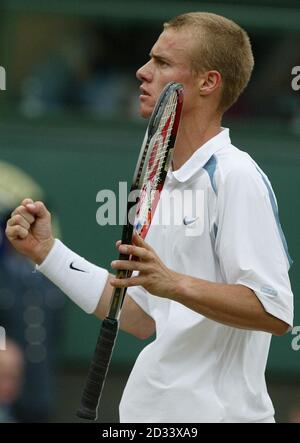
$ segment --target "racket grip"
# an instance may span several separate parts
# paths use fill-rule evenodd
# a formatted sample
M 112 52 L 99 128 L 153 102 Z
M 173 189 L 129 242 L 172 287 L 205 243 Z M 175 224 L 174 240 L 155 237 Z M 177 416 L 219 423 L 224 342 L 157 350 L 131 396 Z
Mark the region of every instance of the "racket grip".
M 118 320 L 106 317 L 103 321 L 92 361 L 91 361 L 86 381 L 81 400 L 81 404 L 77 412 L 78 417 L 89 420 L 97 420 L 97 410 L 111 358 L 118 330 Z

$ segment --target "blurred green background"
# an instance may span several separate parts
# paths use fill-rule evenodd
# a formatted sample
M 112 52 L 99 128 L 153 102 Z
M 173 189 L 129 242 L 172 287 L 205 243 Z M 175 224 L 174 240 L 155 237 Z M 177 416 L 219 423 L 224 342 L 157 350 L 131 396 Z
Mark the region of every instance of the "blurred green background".
M 138 83 L 135 79 L 135 70 L 147 60 L 149 50 L 157 37 L 165 20 L 180 13 L 199 10 L 219 13 L 237 21 L 249 32 L 253 47 L 256 63 L 254 74 L 247 90 L 225 118 L 224 125 L 230 127 L 233 144 L 249 152 L 269 176 L 277 197 L 282 225 L 294 263 L 290 273 L 295 299 L 295 325 L 300 325 L 299 300 L 300 283 L 298 274 L 300 255 L 299 217 L 300 213 L 298 193 L 300 189 L 300 93 L 292 90 L 292 68 L 300 64 L 300 6 L 298 1 L 265 0 L 255 1 L 145 1 L 58 0 L 40 1 L 3 0 L 0 9 L 0 65 L 5 67 L 7 74 L 7 91 L 0 91 L 0 158 L 20 167 L 40 184 L 60 221 L 62 236 L 65 243 L 89 260 L 108 267 L 115 254 L 114 243 L 120 236 L 120 227 L 100 226 L 96 224 L 97 192 L 102 189 L 118 190 L 119 181 L 130 180 L 145 127 L 137 114 Z M 79 395 L 88 362 L 92 354 L 99 327 L 99 321 L 84 314 L 69 302 L 65 314 L 57 387 L 60 403 L 53 420 L 74 420 L 70 403 L 77 400 L 74 392 Z M 267 374 L 279 421 L 287 420 L 291 410 L 300 406 L 299 382 L 300 366 L 300 349 L 297 353 L 291 346 L 292 336 L 289 332 L 283 337 L 273 337 Z M 146 344 L 120 332 L 113 359 L 109 384 L 103 402 L 110 404 L 102 420 L 112 421 L 117 419 L 117 403 L 125 380 L 138 352 Z

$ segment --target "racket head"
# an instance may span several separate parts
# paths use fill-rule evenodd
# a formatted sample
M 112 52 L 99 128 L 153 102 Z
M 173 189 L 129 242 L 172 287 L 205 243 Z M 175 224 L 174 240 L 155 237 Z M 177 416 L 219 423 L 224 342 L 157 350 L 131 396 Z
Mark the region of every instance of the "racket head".
M 162 191 L 166 176 L 172 160 L 172 155 L 175 144 L 183 103 L 183 86 L 179 83 L 171 82 L 163 90 L 157 102 L 149 122 L 144 141 L 135 173 L 133 184 L 133 189 L 139 189 L 139 198 L 135 209 L 134 220 L 132 212 L 129 216 L 134 228 L 134 231 L 145 238 L 150 226 Z
M 133 177 L 131 189 L 138 189 L 140 182 L 140 178 L 142 175 L 142 171 L 145 164 L 145 157 L 146 157 L 151 139 L 157 130 L 164 109 L 170 99 L 171 95 L 176 91 L 178 96 L 177 125 L 178 126 L 174 127 L 175 139 L 177 133 L 179 121 L 183 103 L 183 85 L 179 83 L 174 82 L 170 82 L 165 86 L 160 95 L 157 101 L 153 110 L 147 127 L 142 145 L 140 151 L 135 170 Z

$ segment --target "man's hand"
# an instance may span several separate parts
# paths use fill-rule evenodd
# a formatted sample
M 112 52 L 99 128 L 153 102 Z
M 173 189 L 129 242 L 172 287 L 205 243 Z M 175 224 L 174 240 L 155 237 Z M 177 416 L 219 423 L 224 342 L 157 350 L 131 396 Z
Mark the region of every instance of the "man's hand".
M 25 199 L 12 213 L 10 218 L 7 223 L 6 232 L 6 236 L 16 250 L 29 258 L 38 264 L 42 263 L 50 251 L 54 243 L 54 239 L 52 234 L 51 221 L 51 215 L 43 203 L 38 201 L 34 202 L 30 199 Z
M 133 240 L 133 245 L 123 245 L 119 241 L 117 245 L 119 252 L 125 254 L 133 256 L 134 260 L 116 260 L 111 263 L 112 268 L 118 270 L 138 271 L 139 275 L 129 278 L 119 279 L 115 278 L 111 279 L 111 285 L 115 287 L 119 287 L 142 286 L 149 292 L 154 295 L 167 298 L 172 298 L 172 295 L 176 289 L 177 285 L 181 276 L 177 273 L 167 268 L 154 251 L 139 235 L 134 235 Z

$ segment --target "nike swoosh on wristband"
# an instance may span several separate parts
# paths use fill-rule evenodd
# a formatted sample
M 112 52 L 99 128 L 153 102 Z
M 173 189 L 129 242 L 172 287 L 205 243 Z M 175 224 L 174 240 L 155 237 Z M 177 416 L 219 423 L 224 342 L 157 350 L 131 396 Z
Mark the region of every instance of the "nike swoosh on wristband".
M 87 271 L 74 267 L 73 264 L 75 262 L 71 262 L 69 266 L 70 268 L 70 269 L 78 271 L 87 273 Z
M 194 223 L 199 217 L 190 218 L 186 216 L 185 216 L 183 220 L 184 225 L 188 225 Z

